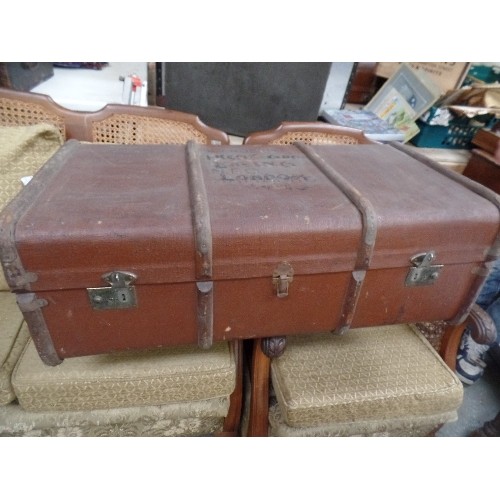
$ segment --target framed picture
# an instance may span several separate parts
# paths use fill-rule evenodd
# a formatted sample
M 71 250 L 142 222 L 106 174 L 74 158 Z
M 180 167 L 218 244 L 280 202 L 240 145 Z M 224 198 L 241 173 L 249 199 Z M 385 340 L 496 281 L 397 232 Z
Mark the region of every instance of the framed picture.
M 382 118 L 386 119 L 391 109 L 397 108 L 401 110 L 405 110 L 408 118 L 415 120 L 420 116 L 436 102 L 443 92 L 424 72 L 415 70 L 404 62 L 391 77 L 384 84 L 364 109 L 368 110 L 373 112 Z
M 445 92 L 459 88 L 462 84 L 470 69 L 472 63 L 464 62 L 407 62 L 414 69 L 423 71 Z M 383 78 L 390 78 L 399 67 L 401 63 L 395 62 L 378 62 L 374 73 Z

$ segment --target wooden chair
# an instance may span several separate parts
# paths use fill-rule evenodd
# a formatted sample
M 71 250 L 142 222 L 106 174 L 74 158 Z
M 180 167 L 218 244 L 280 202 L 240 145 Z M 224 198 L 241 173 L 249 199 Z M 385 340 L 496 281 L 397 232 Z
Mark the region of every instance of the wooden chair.
M 56 367 L 46 366 L 40 359 L 16 305 L 13 294 L 0 292 L 1 313 L 10 315 L 0 326 L 0 358 L 2 362 L 0 401 L 0 436 L 115 436 L 236 436 L 239 428 L 241 401 L 241 358 L 238 343 L 217 343 L 207 352 L 191 346 L 157 349 L 141 352 L 89 356 L 67 359 Z
M 500 195 L 500 164 L 497 157 L 495 157 L 495 153 L 500 150 L 500 127 L 496 131 L 484 129 L 480 129 L 472 139 L 472 143 L 480 149 L 472 149 L 472 155 L 462 174 L 482 184 Z M 483 437 L 500 437 L 500 412 L 491 420 L 486 422 L 479 428 L 474 431 L 470 436 Z
M 445 328 L 440 356 L 415 325 L 395 325 L 351 330 L 342 336 L 330 334 L 291 337 L 276 339 L 270 338 L 254 340 L 250 360 L 250 388 L 246 415 L 248 436 L 319 436 L 382 435 L 405 436 L 434 434 L 444 422 L 456 419 L 456 411 L 461 404 L 463 393 L 462 385 L 454 373 L 457 351 L 463 331 L 468 325 L 476 342 L 490 344 L 497 335 L 491 318 L 475 305 L 466 322 L 458 326 Z
M 222 343 L 209 353 L 194 347 L 166 349 L 133 355 L 104 355 L 69 359 L 57 367 L 47 367 L 38 357 L 14 297 L 0 272 L 0 436 L 111 436 L 142 435 L 146 436 L 203 435 L 235 436 L 238 432 L 242 405 L 242 355 L 241 342 Z M 46 96 L 0 89 L 0 139 L 0 148 L 15 148 L 16 154 L 6 150 L 0 173 L 0 210 L 22 188 L 20 177 L 33 175 L 66 139 L 126 142 L 183 141 L 228 142 L 225 133 L 205 126 L 195 117 L 157 109 L 115 106 L 90 114 L 66 111 Z M 149 109 L 153 124 L 164 130 L 158 134 L 148 135 L 149 123 Z M 104 124 L 116 132 L 101 136 Z M 172 359 L 181 360 L 181 372 L 176 371 L 179 363 L 171 363 Z M 204 388 L 199 380 L 200 374 L 209 383 Z M 101 130 L 94 136 L 85 134 Z M 170 136 L 166 131 L 174 129 Z
M 494 327 L 490 317 L 476 305 L 465 323 L 454 327 L 439 323 L 423 323 L 416 325 L 399 325 L 352 330 L 340 337 L 326 335 L 271 338 L 254 340 L 249 361 L 250 379 L 247 436 L 285 435 L 424 435 L 434 432 L 445 422 L 456 417 L 456 410 L 461 403 L 463 391 L 461 383 L 454 374 L 457 352 L 461 337 L 467 324 L 472 330 L 474 339 L 480 343 L 491 343 L 494 338 Z M 362 132 L 320 123 L 285 122 L 274 130 L 253 133 L 245 139 L 244 144 L 290 144 L 303 141 L 313 145 L 328 144 L 371 144 Z M 402 352 L 409 359 L 415 358 L 414 366 L 400 364 Z M 389 378 L 372 376 L 375 369 L 390 374 Z M 434 374 L 433 384 L 421 376 L 425 372 Z M 441 396 L 433 399 L 433 393 Z M 411 379 L 411 388 L 406 382 Z
M 69 111 L 58 105 L 48 96 L 40 94 L 16 91 L 4 88 L 0 88 L 0 126 L 4 127 L 9 126 L 24 126 L 40 124 L 51 124 L 58 128 L 63 139 L 67 140 L 66 121 L 66 115 Z
M 345 127 L 341 127 L 321 122 L 283 122 L 275 129 L 259 132 L 255 132 L 244 138 L 244 144 L 249 145 L 269 144 L 286 145 L 302 142 L 312 145 L 331 144 L 347 145 L 352 144 L 372 144 L 377 143 L 366 137 L 362 131 Z M 453 338 L 456 343 L 455 330 L 449 328 L 442 322 L 417 324 L 418 328 L 436 350 L 441 353 L 449 366 L 455 366 L 453 357 L 459 345 L 450 344 L 448 338 Z M 487 338 L 478 326 L 479 329 L 476 334 L 480 342 L 487 342 Z M 472 313 L 474 318 L 483 314 L 476 308 Z M 456 328 L 463 330 L 463 324 Z
M 91 142 L 121 144 L 185 144 L 189 141 L 205 144 L 219 145 L 224 144 L 229 144 L 229 138 L 225 132 L 208 126 L 202 122 L 196 115 L 157 107 L 143 107 L 114 104 L 109 104 L 101 110 L 76 116 L 72 112 L 67 118 L 70 136 Z
M 111 104 L 96 112 L 83 112 L 66 109 L 56 103 L 47 95 L 21 92 L 0 88 L 0 126 L 29 125 L 40 123 L 49 123 L 58 127 L 65 140 L 72 139 L 91 142 L 122 144 L 185 144 L 191 140 L 198 143 L 215 145 L 229 144 L 227 133 L 204 124 L 196 115 L 166 109 L 159 107 L 145 107 Z
M 340 145 L 359 144 L 374 144 L 375 142 L 367 138 L 361 130 L 338 126 L 320 122 L 282 122 L 279 126 L 271 130 L 256 132 L 248 135 L 244 140 L 243 145 L 267 144 L 274 145 L 289 145 L 298 142 L 317 145 L 326 144 L 336 144 Z

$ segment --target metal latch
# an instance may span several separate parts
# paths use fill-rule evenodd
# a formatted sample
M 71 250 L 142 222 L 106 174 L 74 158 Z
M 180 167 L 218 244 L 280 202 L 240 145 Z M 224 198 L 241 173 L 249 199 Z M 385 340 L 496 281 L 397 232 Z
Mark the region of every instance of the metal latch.
M 272 281 L 274 286 L 276 289 L 277 297 L 280 298 L 287 297 L 289 292 L 289 285 L 293 280 L 293 276 L 294 272 L 292 266 L 286 262 L 281 262 L 278 266 L 273 273 Z
M 92 308 L 97 310 L 114 309 L 123 309 L 135 307 L 137 306 L 135 287 L 130 285 L 138 278 L 135 274 L 123 271 L 113 271 L 102 275 L 102 279 L 111 285 L 109 287 L 87 288 L 88 294 Z
M 409 271 L 406 278 L 405 286 L 410 286 L 431 285 L 437 280 L 444 265 L 431 264 L 434 260 L 436 256 L 435 251 L 428 251 L 428 252 L 415 255 L 410 260 L 413 266 Z

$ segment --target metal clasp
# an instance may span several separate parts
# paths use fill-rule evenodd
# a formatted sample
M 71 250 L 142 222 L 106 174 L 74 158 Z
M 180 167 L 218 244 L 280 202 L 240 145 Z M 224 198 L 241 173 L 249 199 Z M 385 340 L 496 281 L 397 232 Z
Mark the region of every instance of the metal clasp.
M 278 298 L 283 298 L 288 296 L 289 290 L 289 285 L 293 280 L 293 276 L 294 272 L 292 266 L 286 262 L 281 262 L 278 266 L 273 272 L 272 283 L 276 289 L 276 293 Z
M 444 266 L 432 263 L 436 257 L 435 251 L 429 251 L 424 253 L 418 254 L 411 258 L 410 261 L 413 267 L 410 268 L 405 281 L 406 286 L 417 286 L 434 284 L 438 278 Z
M 111 285 L 109 287 L 87 288 L 89 298 L 92 308 L 97 310 L 112 309 L 125 309 L 137 306 L 135 287 L 130 285 L 138 278 L 134 273 L 123 271 L 113 271 L 102 275 L 102 279 Z

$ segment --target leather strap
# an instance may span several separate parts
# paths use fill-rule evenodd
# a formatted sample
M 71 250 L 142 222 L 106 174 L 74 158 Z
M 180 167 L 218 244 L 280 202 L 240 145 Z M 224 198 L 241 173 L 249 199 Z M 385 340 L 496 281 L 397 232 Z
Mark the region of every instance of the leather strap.
M 19 308 L 22 312 L 28 326 L 32 338 L 41 359 L 46 365 L 53 366 L 60 364 L 62 360 L 58 355 L 53 343 L 44 318 L 41 308 L 47 305 L 47 301 L 43 299 L 38 299 L 34 293 L 20 293 L 16 295 L 16 300 Z
M 370 201 L 365 197 L 346 179 L 341 175 L 329 164 L 309 146 L 301 143 L 294 144 L 325 176 L 343 192 L 359 211 L 362 219 L 362 236 L 355 265 L 343 304 L 340 323 L 335 329 L 335 333 L 343 334 L 350 328 L 354 315 L 364 279 L 372 258 L 377 234 L 377 219 L 375 211 Z
M 211 347 L 213 340 L 213 283 L 212 278 L 213 256 L 213 243 L 208 199 L 200 161 L 199 146 L 196 142 L 189 141 L 186 148 L 189 189 L 191 204 L 192 218 L 196 257 L 195 266 L 196 279 L 200 280 L 197 284 L 197 307 L 198 341 L 199 347 L 206 349 Z
M 35 175 L 28 185 L 5 207 L 0 216 L 0 257 L 7 282 L 11 290 L 15 292 L 18 305 L 21 310 L 41 359 L 47 365 L 54 366 L 62 362 L 55 349 L 41 309 L 46 305 L 45 301 L 37 299 L 33 293 L 23 293 L 31 291 L 31 283 L 37 282 L 37 275 L 31 272 L 27 272 L 22 262 L 16 246 L 15 235 L 16 226 L 21 217 L 28 211 L 42 194 L 45 188 L 64 166 L 67 159 L 79 145 L 79 141 L 69 140 L 43 166 Z

